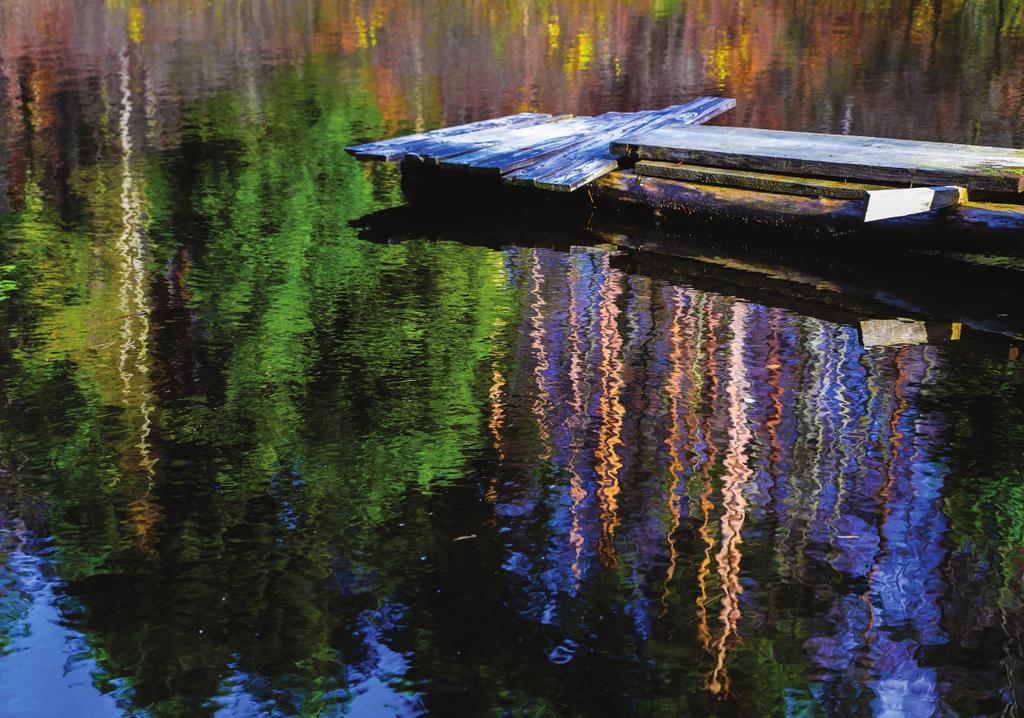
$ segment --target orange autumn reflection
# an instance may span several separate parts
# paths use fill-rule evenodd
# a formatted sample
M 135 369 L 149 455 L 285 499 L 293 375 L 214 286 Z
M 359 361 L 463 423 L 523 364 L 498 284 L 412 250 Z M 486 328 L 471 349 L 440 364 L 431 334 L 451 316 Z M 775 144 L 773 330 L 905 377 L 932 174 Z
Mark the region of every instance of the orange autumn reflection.
M 242 94 L 252 114 L 263 112 L 265 84 L 282 66 L 310 61 L 334 67 L 329 85 L 357 87 L 367 100 L 363 139 L 525 110 L 584 113 L 663 106 L 700 94 L 717 93 L 737 97 L 740 106 L 722 121 L 742 125 L 1019 146 L 1024 143 L 1024 2 L 1002 0 L 996 9 L 966 0 L 937 3 L 908 0 L 866 5 L 856 0 L 768 2 L 701 0 L 553 0 L 497 6 L 485 0 L 405 1 L 318 0 L 310 3 L 248 2 L 234 6 L 191 0 L 66 3 L 62 0 L 11 0 L 0 6 L 0 141 L 8 158 L 0 170 L 2 194 L 17 200 L 29 169 L 36 166 L 52 180 L 60 168 L 88 160 L 117 145 L 107 127 L 113 125 L 119 57 L 128 51 L 140 67 L 133 79 L 154 147 L 168 147 L 181 130 L 184 104 L 225 91 Z M 70 101 L 77 109 L 73 128 L 65 108 Z

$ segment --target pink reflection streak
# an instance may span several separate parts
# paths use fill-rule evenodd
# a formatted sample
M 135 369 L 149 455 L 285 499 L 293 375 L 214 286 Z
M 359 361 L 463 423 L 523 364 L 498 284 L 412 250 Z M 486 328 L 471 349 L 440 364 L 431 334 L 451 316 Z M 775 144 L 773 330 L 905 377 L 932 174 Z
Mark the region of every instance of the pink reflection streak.
M 670 403 L 671 423 L 669 432 L 664 442 L 667 446 L 670 460 L 668 470 L 672 481 L 668 494 L 668 506 L 672 519 L 665 539 L 669 549 L 669 562 L 662 590 L 662 616 L 667 612 L 671 582 L 677 567 L 678 554 L 675 544 L 675 535 L 681 520 L 681 500 L 679 492 L 685 471 L 682 449 L 684 439 L 681 435 L 684 430 L 681 416 L 684 353 L 687 337 L 692 336 L 692 313 L 683 311 L 685 292 L 679 287 L 672 292 L 673 306 L 669 339 L 671 350 L 669 356 L 670 367 L 667 384 L 667 391 Z
M 601 260 L 604 266 L 604 279 L 599 290 L 599 338 L 601 357 L 599 371 L 600 383 L 599 413 L 601 422 L 595 454 L 598 485 L 597 493 L 600 500 L 602 530 L 598 552 L 604 566 L 616 566 L 614 539 L 619 523 L 617 512 L 617 498 L 620 491 L 620 475 L 623 464 L 617 448 L 623 444 L 622 433 L 625 410 L 620 398 L 623 387 L 623 367 L 620 356 L 623 342 L 617 322 L 620 311 L 616 303 L 622 292 L 620 275 L 608 267 L 608 256 L 603 256 Z
M 704 649 L 710 651 L 712 638 L 708 622 L 707 607 L 708 600 L 707 579 L 710 574 L 711 554 L 715 544 L 715 539 L 710 529 L 710 518 L 715 507 L 711 499 L 713 492 L 712 478 L 708 472 L 714 465 L 717 451 L 715 442 L 708 440 L 707 445 L 707 457 L 704 465 L 704 488 L 700 497 L 700 505 L 703 521 L 698 531 L 705 546 L 703 558 L 698 570 L 697 581 L 700 593 L 696 601 L 698 621 L 697 630 L 698 637 Z M 706 332 L 697 335 L 698 359 L 707 357 L 706 376 L 709 409 L 702 436 L 706 438 L 711 438 L 718 387 L 718 367 L 716 357 L 718 320 L 715 314 L 715 307 L 712 301 L 705 299 L 699 308 L 707 320 Z M 700 351 L 701 339 L 706 334 L 708 347 L 703 353 Z M 694 405 L 691 415 L 698 411 L 698 405 Z
M 722 502 L 724 510 L 721 523 L 721 545 L 716 557 L 723 593 L 719 617 L 723 630 L 714 644 L 716 663 L 708 678 L 707 687 L 713 693 L 728 692 L 729 682 L 726 660 L 730 645 L 738 635 L 738 623 L 741 615 L 740 600 L 741 593 L 740 574 L 742 532 L 747 504 L 743 491 L 746 483 L 752 475 L 747 451 L 753 435 L 748 423 L 746 412 L 752 399 L 746 374 L 745 356 L 747 305 L 738 302 L 734 307 L 727 393 L 731 430 L 724 464 L 726 469 L 723 479 Z
M 576 284 L 579 278 L 578 264 L 574 261 L 571 266 L 569 281 L 568 321 L 570 330 L 569 361 L 569 376 L 571 385 L 573 413 L 571 431 L 576 434 L 584 429 L 586 424 L 586 410 L 583 386 L 583 345 L 582 330 L 577 311 L 577 297 Z M 588 495 L 576 465 L 579 449 L 578 441 L 574 435 L 571 446 L 571 454 L 567 463 L 567 468 L 570 474 L 571 522 L 569 540 L 574 552 L 574 561 L 571 569 L 574 580 L 574 590 L 578 589 L 581 576 L 580 560 L 584 545 L 584 538 L 580 522 L 580 507 Z

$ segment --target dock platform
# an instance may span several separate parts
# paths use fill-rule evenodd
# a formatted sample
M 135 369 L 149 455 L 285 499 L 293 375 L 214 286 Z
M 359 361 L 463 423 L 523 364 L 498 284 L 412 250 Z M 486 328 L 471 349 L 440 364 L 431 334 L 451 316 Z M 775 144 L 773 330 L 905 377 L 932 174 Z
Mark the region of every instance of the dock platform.
M 499 176 L 507 183 L 556 191 L 573 191 L 619 168 L 621 157 L 611 151 L 611 143 L 633 133 L 667 127 L 681 127 L 703 123 L 735 107 L 736 101 L 729 98 L 701 97 L 688 103 L 658 110 L 629 113 L 611 112 L 592 117 L 527 113 L 350 147 L 347 152 L 362 160 L 412 161 L 446 168 Z
M 524 113 L 347 147 L 356 159 L 401 162 L 404 175 L 429 178 L 435 186 L 466 187 L 465 175 L 491 176 L 491 187 L 511 186 L 530 189 L 541 195 L 568 195 L 596 205 L 644 206 L 659 217 L 770 225 L 775 228 L 810 227 L 840 234 L 870 226 L 877 230 L 936 228 L 966 235 L 987 234 L 1024 241 L 1024 150 L 1020 149 L 703 125 L 737 105 L 732 98 L 700 97 L 690 102 L 657 110 L 584 116 Z

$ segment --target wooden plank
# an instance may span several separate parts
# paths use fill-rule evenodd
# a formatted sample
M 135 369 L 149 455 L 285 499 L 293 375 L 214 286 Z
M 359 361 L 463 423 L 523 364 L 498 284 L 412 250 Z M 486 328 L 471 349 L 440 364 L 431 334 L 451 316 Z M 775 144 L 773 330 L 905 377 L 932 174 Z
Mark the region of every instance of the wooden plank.
M 705 149 L 705 144 L 710 151 L 719 150 L 724 142 L 728 148 L 754 146 L 759 156 L 778 157 L 770 152 L 776 150 L 790 151 L 801 148 L 809 148 L 817 153 L 880 152 L 893 152 L 928 157 L 938 156 L 958 160 L 962 158 L 980 161 L 1000 161 L 1016 154 L 1019 159 L 1023 150 L 1009 148 L 916 141 L 900 139 L 783 131 L 736 127 L 717 127 L 712 129 L 695 132 L 682 129 L 675 135 L 670 134 L 671 128 L 666 128 L 657 134 L 670 140 L 678 138 L 688 142 L 695 142 L 692 149 Z M 631 144 L 635 137 L 622 138 L 619 143 Z M 685 149 L 690 149 L 692 145 L 677 145 Z
M 735 100 L 730 98 L 702 97 L 691 102 L 650 113 L 633 113 L 603 132 L 594 133 L 578 144 L 539 162 L 530 165 L 506 176 L 505 181 L 519 185 L 533 186 L 550 191 L 573 191 L 618 168 L 620 158 L 608 151 L 608 144 L 617 137 L 644 129 L 657 128 L 669 123 L 682 125 L 695 122 L 704 122 L 735 106 Z
M 876 185 L 797 177 L 692 165 L 640 160 L 634 168 L 638 175 L 727 187 L 732 187 L 776 194 L 858 201 L 863 208 L 863 221 L 867 222 L 910 215 L 958 205 L 967 202 L 967 190 L 955 186 L 931 188 L 895 188 Z
M 593 118 L 565 115 L 556 115 L 535 123 L 528 123 L 481 130 L 452 137 L 442 137 L 418 142 L 407 149 L 406 157 L 430 164 L 438 164 L 447 159 L 459 157 L 466 154 L 509 145 L 520 146 L 542 141 L 547 138 L 556 138 L 576 135 L 583 131 L 587 122 Z
M 1024 150 L 850 136 L 841 136 L 729 127 L 671 127 L 630 134 L 612 143 L 612 152 L 637 158 L 787 174 L 812 175 L 904 184 L 957 185 L 968 189 L 1007 192 L 1024 192 Z
M 606 198 L 660 215 L 728 222 L 764 224 L 777 227 L 783 224 L 810 224 L 832 228 L 853 228 L 863 226 L 863 202 L 859 200 L 846 200 L 778 194 L 734 188 L 683 182 L 653 177 L 643 177 L 630 170 L 620 170 L 601 178 L 593 185 L 593 195 L 599 199 Z
M 907 188 L 874 190 L 866 192 L 864 221 L 869 222 L 907 216 L 956 206 L 967 202 L 968 194 L 964 188 L 953 186 L 928 188 Z
M 567 130 L 562 136 L 553 135 L 546 138 L 537 137 L 525 142 L 510 141 L 441 161 L 441 166 L 452 169 L 458 169 L 485 174 L 502 175 L 525 167 L 547 157 L 570 148 L 582 141 L 585 135 L 603 130 L 625 117 L 625 113 L 607 113 L 594 117 L 578 117 L 560 124 Z
M 502 179 L 513 184 L 532 186 L 551 191 L 573 191 L 618 168 L 620 158 L 608 150 L 609 143 L 626 134 L 661 127 L 670 123 L 678 126 L 705 122 L 735 106 L 735 100 L 730 98 L 702 97 L 689 103 L 642 115 L 635 113 L 603 131 L 593 133 L 574 146 L 536 163 L 510 173 Z
M 347 147 L 345 151 L 361 160 L 396 161 L 403 159 L 408 150 L 420 143 L 429 142 L 442 138 L 454 138 L 467 135 L 471 133 L 495 129 L 529 125 L 549 121 L 553 116 L 545 113 L 519 113 L 517 114 L 423 132 Z
M 435 147 L 418 148 L 409 156 L 431 164 L 438 164 L 450 169 L 466 170 L 480 158 L 496 155 L 549 142 L 571 142 L 589 129 L 595 118 L 590 116 L 554 116 L 548 121 L 535 124 L 476 133 L 465 138 L 444 139 L 437 142 Z
M 791 195 L 852 200 L 865 200 L 868 191 L 888 189 L 885 185 L 857 183 L 754 172 L 721 168 L 646 160 L 637 161 L 634 169 L 639 175 L 712 185 Z
M 930 212 L 864 224 L 864 202 L 788 195 L 638 176 L 633 170 L 620 170 L 602 177 L 589 188 L 593 202 L 652 213 L 658 217 L 686 222 L 723 223 L 822 237 L 850 235 L 899 238 L 905 245 L 925 245 L 930 249 L 955 246 L 1000 253 L 1019 253 L 1024 232 L 1024 205 L 969 202 L 944 212 Z

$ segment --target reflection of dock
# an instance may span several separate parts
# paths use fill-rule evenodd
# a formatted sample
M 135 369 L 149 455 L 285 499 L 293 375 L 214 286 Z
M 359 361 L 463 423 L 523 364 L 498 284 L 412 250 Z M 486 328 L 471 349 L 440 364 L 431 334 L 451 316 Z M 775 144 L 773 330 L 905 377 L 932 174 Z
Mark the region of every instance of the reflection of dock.
M 931 335 L 929 343 L 943 342 L 962 350 L 1016 360 L 1024 346 L 1024 315 L 1018 310 L 1024 297 L 1024 270 L 1014 258 L 1000 258 L 997 263 L 981 262 L 971 255 L 895 250 L 881 266 L 867 253 L 794 244 L 764 245 L 753 241 L 761 237 L 752 230 L 736 232 L 725 242 L 709 230 L 682 233 L 631 224 L 627 227 L 613 218 L 580 218 L 572 214 L 544 214 L 534 218 L 511 212 L 495 212 L 487 205 L 453 216 L 442 209 L 433 212 L 421 207 L 399 207 L 372 213 L 354 223 L 364 240 L 389 243 L 416 239 L 456 241 L 468 245 L 493 247 L 522 246 L 568 251 L 575 247 L 601 245 L 621 248 L 609 258 L 610 266 L 622 271 L 785 310 L 826 321 L 859 328 L 864 321 L 904 318 L 946 328 Z M 955 342 L 951 342 L 954 323 L 961 325 Z
M 524 199 L 529 195 L 561 194 L 589 204 L 637 207 L 675 218 L 792 227 L 887 234 L 892 230 L 937 229 L 960 238 L 980 233 L 1019 241 L 1024 225 L 1024 150 L 889 139 L 699 126 L 736 105 L 730 98 L 701 97 L 687 104 L 657 110 L 586 117 L 525 113 L 350 147 L 348 152 L 363 160 L 402 161 L 404 175 L 429 179 L 434 194 L 464 202 L 467 194 L 485 188 L 505 188 L 505 201 Z M 526 188 L 526 195 L 509 191 L 515 187 Z M 970 201 L 977 192 L 985 202 Z
M 860 335 L 863 345 L 867 347 L 882 346 L 896 346 L 912 344 L 934 344 L 959 340 L 962 333 L 962 323 L 930 322 L 917 320 L 897 318 L 895 319 L 870 319 L 860 321 Z

